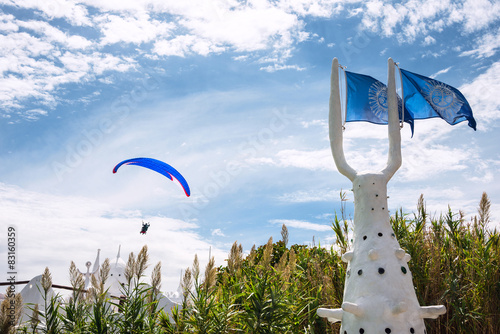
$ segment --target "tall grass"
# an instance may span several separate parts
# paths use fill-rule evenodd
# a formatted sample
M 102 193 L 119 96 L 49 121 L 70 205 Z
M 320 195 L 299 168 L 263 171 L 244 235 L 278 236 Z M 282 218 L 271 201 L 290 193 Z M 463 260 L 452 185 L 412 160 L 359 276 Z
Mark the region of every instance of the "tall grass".
M 205 334 L 226 333 L 339 333 L 339 323 L 331 324 L 316 315 L 317 307 L 338 308 L 342 302 L 346 265 L 341 261 L 340 254 L 350 247 L 349 230 L 353 227 L 342 211 L 342 216 L 333 218 L 332 229 L 338 243 L 330 247 L 295 245 L 288 246 L 288 229 L 282 226 L 282 240 L 275 242 L 270 238 L 266 245 L 254 247 L 246 257 L 240 244 L 234 243 L 228 256 L 227 265 L 216 268 L 212 257 L 202 275 L 196 255 L 192 266 L 186 269 L 182 284 L 184 294 L 182 304 L 172 310 L 170 315 L 157 307 L 161 281 L 161 264 L 154 267 L 151 286 L 141 282 L 143 274 L 148 265 L 147 247 L 143 248 L 137 257 L 130 255 L 126 271 L 127 282 L 122 291 L 124 298 L 120 300 L 112 299 L 104 289 L 110 262 L 104 262 L 98 279 L 94 278 L 89 293 L 82 292 L 82 278 L 76 273 L 73 263 L 69 271 L 74 291 L 69 302 L 63 304 L 56 297 L 46 300 L 45 311 L 40 313 L 41 325 L 24 327 L 22 332 L 31 333 L 201 333 Z M 440 216 L 432 217 L 427 212 L 423 196 L 418 200 L 416 213 L 408 214 L 399 209 L 390 219 L 400 245 L 413 257 L 409 264 L 420 305 L 445 304 L 448 313 L 435 320 L 426 320 L 427 334 L 465 333 L 500 334 L 500 252 L 498 231 L 489 229 L 491 203 L 484 193 L 478 205 L 478 214 L 471 219 L 465 219 L 462 212 L 453 212 L 451 208 Z M 345 194 L 341 199 L 345 203 Z

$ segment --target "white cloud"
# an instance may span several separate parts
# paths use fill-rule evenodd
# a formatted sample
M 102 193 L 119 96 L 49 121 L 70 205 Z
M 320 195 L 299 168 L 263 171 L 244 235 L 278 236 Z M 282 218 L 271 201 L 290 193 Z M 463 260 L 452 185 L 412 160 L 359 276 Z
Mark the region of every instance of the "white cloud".
M 104 72 L 109 71 L 125 72 L 130 70 L 136 67 L 136 63 L 133 59 L 125 57 L 119 57 L 109 54 L 93 53 L 90 57 L 90 62 L 93 66 L 93 72 L 97 75 L 102 75 Z
M 345 145 L 350 143 L 353 139 L 386 139 L 388 134 L 387 131 L 387 127 L 384 125 L 377 125 L 365 122 L 349 122 L 344 125 L 346 130 L 343 132 L 344 138 L 346 141 Z
M 474 149 L 454 148 L 437 144 L 423 143 L 417 138 L 407 143 L 404 147 L 405 156 L 400 170 L 398 176 L 408 181 L 425 180 L 452 171 L 463 171 L 467 169 L 468 165 L 474 154 Z M 445 124 L 441 126 L 447 126 Z
M 5 108 L 19 108 L 23 105 L 19 102 L 26 98 L 32 98 L 37 99 L 44 103 L 49 105 L 54 102 L 54 97 L 47 92 L 42 85 L 44 80 L 40 80 L 31 78 L 20 78 L 13 75 L 9 75 L 0 78 L 0 100 Z M 37 64 L 42 65 L 45 63 L 49 68 L 51 64 L 47 62 L 40 62 Z
M 328 0 L 286 0 L 278 2 L 278 6 L 288 12 L 295 12 L 300 16 L 304 16 L 308 15 L 316 17 L 322 17 L 327 18 L 340 12 L 344 9 L 344 1 Z
M 423 43 L 421 44 L 424 46 L 428 46 L 436 43 L 436 40 L 431 36 L 426 36 L 424 39 Z
M 433 58 L 438 58 L 447 53 L 447 50 L 443 49 L 439 52 L 433 52 L 429 50 L 427 50 L 424 52 L 423 52 L 421 57 L 424 58 L 432 57 Z
M 448 187 L 415 184 L 410 187 L 401 187 L 400 183 L 398 185 L 389 187 L 388 192 L 390 196 L 389 203 L 390 207 L 396 209 L 403 208 L 403 212 L 416 212 L 417 202 L 421 194 L 423 194 L 427 213 L 429 214 L 431 219 L 438 219 L 442 215 L 447 215 L 449 207 L 455 215 L 460 210 L 465 216 L 465 222 L 478 214 L 477 209 L 484 189 L 467 189 L 465 192 L 463 187 L 455 185 Z M 498 221 L 500 215 L 500 204 L 499 206 L 489 194 L 491 203 L 491 219 L 490 228 L 500 228 Z
M 488 33 L 482 36 L 481 36 L 480 40 L 476 42 L 476 48 L 468 51 L 463 51 L 459 56 L 471 56 L 477 59 L 480 59 L 490 57 L 496 54 L 498 48 L 500 48 L 500 28 L 498 28 L 496 32 L 492 33 Z
M 139 15 L 138 17 L 126 16 L 124 17 L 116 15 L 106 14 L 96 17 L 94 20 L 98 25 L 103 35 L 100 43 L 104 45 L 122 42 L 128 43 L 139 44 L 152 41 L 159 38 L 168 36 L 170 34 L 171 30 L 175 28 L 175 24 L 170 22 L 165 22 L 152 19 L 146 14 Z
M 237 56 L 233 57 L 234 60 L 239 61 L 245 61 L 250 57 L 247 55 L 239 55 L 241 56 Z
M 222 264 L 227 253 L 204 241 L 196 232 L 197 225 L 192 223 L 170 218 L 144 215 L 137 211 L 118 209 L 104 202 L 83 197 L 67 196 L 58 196 L 47 193 L 34 192 L 0 183 L 0 204 L 2 208 L 3 221 L 16 228 L 18 238 L 19 280 L 25 280 L 42 273 L 47 265 L 51 271 L 55 282 L 59 284 L 67 284 L 69 264 L 72 260 L 81 268 L 87 260 L 94 261 L 96 250 L 101 249 L 101 262 L 107 257 L 114 258 L 119 245 L 122 249 L 121 257 L 126 261 L 129 252 L 137 253 L 146 243 L 149 249 L 150 263 L 155 264 L 161 260 L 163 265 L 163 288 L 171 291 L 177 288 L 180 271 L 191 265 L 195 253 L 203 263 L 211 247 L 217 264 Z M 151 224 L 147 235 L 139 235 L 142 220 Z M 5 257 L 5 250 L 0 250 L 1 255 Z
M 158 54 L 164 56 L 175 56 L 184 57 L 190 50 L 191 45 L 193 45 L 196 38 L 195 36 L 185 35 L 181 35 L 174 38 L 170 40 L 162 40 L 155 42 L 153 51 Z
M 405 212 L 416 212 L 416 208 L 419 197 L 423 193 L 427 211 L 432 217 L 439 217 L 440 214 L 446 214 L 448 210 L 449 205 L 454 212 L 459 209 L 467 210 L 466 213 L 474 213 L 475 209 L 474 205 L 477 200 L 471 200 L 469 194 L 464 193 L 463 188 L 455 186 L 446 188 L 429 186 L 423 186 L 415 185 L 411 187 L 403 187 L 399 184 L 388 187 L 389 201 L 389 207 L 395 209 L 402 207 Z
M 280 219 L 275 219 L 270 221 L 270 223 L 274 224 L 278 224 L 280 225 L 284 224 L 289 228 L 293 228 L 309 230 L 318 231 L 331 231 L 331 225 L 326 225 L 313 223 L 305 221 L 300 220 Z
M 153 51 L 159 55 L 164 56 L 175 56 L 184 57 L 192 53 L 196 53 L 205 56 L 211 53 L 218 53 L 224 51 L 225 48 L 217 45 L 206 39 L 200 38 L 194 35 L 181 35 L 169 40 L 163 39 L 155 42 Z
M 500 62 L 496 62 L 483 73 L 477 77 L 470 83 L 461 86 L 459 89 L 466 97 L 471 106 L 478 124 L 478 130 L 488 129 L 492 126 L 494 126 L 494 121 L 500 119 L 500 96 L 498 92 L 500 89 Z
M 453 66 L 451 66 L 439 71 L 429 76 L 429 77 L 434 79 L 435 78 L 440 75 L 443 74 L 447 73 Z
M 445 121 L 439 118 L 433 118 L 415 122 L 415 134 L 413 138 L 402 141 L 403 162 L 401 167 L 396 176 L 399 180 L 404 180 L 408 182 L 430 180 L 446 173 L 459 171 L 464 172 L 469 170 L 477 157 L 476 149 L 471 145 L 457 146 L 455 142 L 450 145 L 448 139 L 457 134 L 457 131 L 465 131 L 472 135 L 474 131 L 467 126 L 466 122 L 453 126 L 448 125 Z
M 41 40 L 24 32 L 14 33 L 7 35 L 0 35 L 0 42 L 2 46 L 0 54 L 4 60 L 4 57 L 13 56 L 21 58 L 15 63 L 22 63 L 31 60 L 30 57 L 49 56 L 54 49 L 53 45 L 46 41 Z M 2 68 L 2 72 L 6 70 Z M 9 69 L 12 70 L 13 66 Z
M 471 172 L 472 175 L 465 176 L 468 180 L 477 183 L 481 183 L 486 184 L 494 182 L 496 172 L 500 166 L 500 161 L 491 159 L 481 160 L 477 161 L 475 165 L 474 164 L 473 169 Z
M 258 6 L 252 7 L 248 6 L 244 8 L 230 11 L 226 13 L 222 20 L 214 17 L 203 18 L 195 17 L 186 17 L 178 23 L 187 28 L 193 34 L 202 38 L 209 40 L 218 45 L 230 45 L 236 52 L 264 50 L 273 47 L 283 48 L 290 47 L 300 28 L 302 28 L 302 24 L 295 15 L 287 13 L 262 1 Z
M 1 15 L 0 28 L 9 33 L 1 37 L 2 46 L 8 51 L 0 59 L 0 70 L 8 69 L 25 79 L 31 70 L 30 94 L 10 89 L 8 94 L 0 93 L 7 107 L 19 107 L 21 101 L 29 95 L 40 98 L 46 103 L 57 103 L 51 90 L 63 84 L 80 80 L 104 80 L 98 77 L 115 65 L 118 72 L 134 69 L 140 56 L 153 59 L 171 56 L 185 57 L 190 54 L 208 55 L 231 51 L 242 53 L 240 57 L 246 57 L 248 53 L 262 65 L 260 70 L 272 72 L 290 69 L 298 71 L 306 70 L 304 66 L 289 63 L 296 45 L 313 37 L 321 40 L 321 36 L 314 35 L 308 31 L 304 18 L 333 18 L 346 10 L 359 15 L 365 28 L 389 36 L 396 35 L 401 42 L 410 42 L 424 36 L 423 44 L 435 43 L 429 33 L 460 22 L 464 23 L 466 32 L 475 31 L 491 24 L 498 15 L 500 5 L 483 0 L 473 7 L 473 2 L 453 3 L 449 0 L 413 1 L 403 4 L 374 0 L 365 2 L 353 1 L 347 10 L 344 3 L 334 0 L 283 0 L 279 1 L 255 0 L 244 1 L 228 0 L 207 1 L 203 0 L 181 1 L 167 0 L 107 1 L 87 0 L 77 3 L 67 0 L 0 0 L 1 5 L 35 10 L 32 21 L 17 21 L 13 15 Z M 85 72 L 81 69 L 67 73 L 66 68 L 60 68 L 59 57 L 63 56 L 67 64 L 71 56 L 61 50 L 61 45 L 68 51 L 78 51 L 93 58 L 98 54 L 100 59 L 106 62 L 103 67 L 97 63 L 84 67 L 90 72 Z M 109 56 L 103 51 L 109 44 L 127 43 L 133 45 L 152 43 L 144 49 L 133 51 L 127 58 L 117 55 Z M 494 34 L 484 36 L 484 42 L 469 53 L 478 57 L 486 57 L 494 53 L 498 44 Z M 62 18 L 74 26 L 84 26 L 89 34 L 84 36 L 74 33 L 71 27 L 62 28 L 53 18 Z M 429 51 L 425 56 L 440 56 L 444 54 Z M 44 90 L 45 82 L 38 80 L 45 76 L 50 82 Z M 19 26 L 30 33 L 18 32 Z M 62 72 L 55 79 L 54 73 L 58 71 Z M 73 58 L 82 56 L 76 52 Z M 489 48 L 480 48 L 487 43 Z M 41 55 L 45 59 L 35 59 Z
M 70 23 L 77 26 L 90 25 L 87 8 L 83 5 L 77 4 L 73 1 L 69 0 L 46 0 L 42 1 L 34 0 L 1 0 L 0 4 L 10 6 L 14 6 L 27 9 L 33 9 L 41 12 L 44 16 L 50 20 L 57 18 L 61 18 L 65 19 Z
M 278 160 L 278 164 L 283 167 L 290 167 L 303 168 L 311 170 L 334 170 L 334 166 L 332 160 L 331 153 L 330 149 L 316 150 L 306 151 L 302 151 L 294 149 L 284 150 L 280 151 L 275 155 Z
M 38 109 L 33 109 L 27 110 L 22 113 L 22 117 L 29 120 L 37 120 L 41 117 L 39 116 L 47 116 L 47 114 L 48 114 L 46 110 L 40 109 L 36 108 Z
M 90 79 L 101 75 L 106 71 L 117 71 L 122 72 L 134 68 L 136 62 L 129 58 L 123 58 L 91 50 L 91 41 L 79 35 L 69 35 L 43 21 L 24 21 L 16 20 L 9 16 L 7 18 L 10 22 L 31 32 L 13 32 L 7 35 L 0 35 L 0 43 L 2 47 L 0 51 L 0 73 L 10 73 L 1 77 L 0 100 L 5 108 L 20 108 L 25 99 L 31 98 L 52 107 L 57 101 L 53 94 L 55 90 L 64 84 L 78 82 L 83 79 Z
M 214 229 L 211 231 L 211 235 L 214 236 L 218 236 L 225 237 L 225 235 L 222 231 L 221 229 L 217 228 L 218 229 Z
M 470 32 L 477 31 L 498 20 L 500 13 L 500 4 L 498 1 L 478 0 L 467 0 L 460 4 L 452 4 L 450 12 L 450 18 L 459 22 L 464 22 L 464 27 L 466 32 Z
M 327 190 L 315 189 L 313 190 L 303 190 L 297 191 L 290 193 L 286 193 L 276 198 L 280 201 L 288 203 L 299 203 L 322 202 L 334 202 L 340 199 L 340 190 Z
M 46 36 L 45 41 L 50 42 L 50 43 L 55 42 L 60 44 L 71 49 L 84 49 L 89 47 L 93 43 L 82 36 L 76 35 L 69 35 L 43 21 L 23 21 L 17 20 L 16 23 L 21 27 L 31 30 L 37 34 Z
M 381 32 L 387 36 L 396 35 L 400 43 L 412 43 L 415 39 L 432 31 L 440 32 L 444 28 L 459 23 L 463 23 L 463 32 L 470 33 L 484 28 L 495 22 L 498 18 L 500 14 L 500 3 L 486 0 L 475 1 L 469 0 L 462 2 L 453 2 L 449 0 L 442 1 L 438 0 L 419 0 L 393 4 L 378 0 L 372 0 L 364 2 L 365 10 L 357 12 L 362 16 L 362 25 L 367 29 L 376 32 Z M 428 43 L 433 41 L 429 40 L 423 42 Z
M 15 22 L 15 20 L 14 16 L 9 14 L 7 15 L 0 13 L 0 31 L 9 32 L 15 32 L 19 30 L 18 26 Z
M 286 70 L 291 69 L 299 71 L 302 71 L 306 69 L 306 68 L 298 66 L 299 65 L 283 65 L 275 63 L 275 64 L 264 67 L 262 67 L 259 69 L 270 73 L 282 70 Z
M 327 120 L 323 119 L 318 119 L 314 120 L 310 120 L 312 121 L 306 120 L 308 121 L 302 121 L 301 124 L 306 129 L 310 127 L 317 126 L 322 127 L 320 128 L 328 129 L 328 124 Z
M 295 10 L 299 11 L 305 15 L 328 15 L 336 7 L 327 1 L 323 2 L 318 6 L 316 2 L 306 1 L 289 3 L 258 1 L 241 2 L 225 0 L 213 1 L 194 0 L 190 1 L 88 1 L 85 2 L 105 12 L 114 12 L 113 29 L 105 30 L 106 40 L 113 41 L 128 37 L 121 31 L 129 28 L 119 29 L 125 22 L 136 29 L 138 23 L 129 17 L 133 15 L 143 15 L 147 13 L 160 16 L 167 14 L 174 19 L 178 30 L 177 35 L 184 35 L 195 36 L 197 41 L 202 41 L 210 46 L 205 52 L 217 52 L 221 49 L 212 50 L 212 47 L 223 48 L 229 47 L 237 52 L 244 52 L 276 48 L 280 49 L 289 47 L 295 40 L 302 41 L 309 35 L 303 30 L 303 24 Z M 165 51 L 164 47 L 157 46 L 155 50 L 160 51 L 162 55 L 177 55 L 184 54 L 181 47 L 173 48 L 177 51 Z M 150 18 L 143 26 L 151 26 Z M 117 18 L 117 13 L 121 15 L 122 19 Z

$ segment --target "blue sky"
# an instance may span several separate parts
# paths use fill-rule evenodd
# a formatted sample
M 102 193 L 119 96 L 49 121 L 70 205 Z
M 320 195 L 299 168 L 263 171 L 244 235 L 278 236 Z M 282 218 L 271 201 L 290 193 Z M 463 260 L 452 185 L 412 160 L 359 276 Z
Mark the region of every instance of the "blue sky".
M 478 126 L 475 132 L 464 122 L 452 127 L 440 119 L 417 121 L 413 139 L 407 126 L 402 129 L 403 165 L 389 184 L 389 209 L 412 213 L 422 192 L 430 212 L 436 216 L 450 208 L 474 216 L 483 190 L 492 200 L 493 226 L 500 216 L 499 153 L 497 148 L 500 113 L 500 3 L 489 1 L 406 1 L 218 0 L 54 1 L 0 0 L 0 200 L 2 228 L 13 225 L 18 231 L 18 279 L 29 279 L 49 266 L 56 282 L 67 282 L 69 263 L 74 260 L 80 270 L 101 248 L 101 258 L 114 258 L 120 244 L 123 258 L 148 244 L 152 264 L 162 260 L 165 291 L 176 289 L 181 269 L 189 267 L 195 254 L 206 264 L 210 247 L 217 263 L 222 265 L 232 242 L 239 241 L 247 252 L 253 244 L 262 245 L 271 237 L 278 241 L 283 222 L 289 227 L 290 243 L 328 245 L 334 241 L 330 225 L 333 213 L 340 213 L 340 191 L 346 191 L 348 216 L 353 208 L 350 182 L 337 172 L 330 152 L 327 123 L 331 60 L 335 57 L 349 70 L 387 81 L 387 57 L 392 57 L 404 69 L 437 79 L 460 89 L 470 103 Z M 358 170 L 377 170 L 385 164 L 387 153 L 387 127 L 354 122 L 346 126 L 344 150 L 349 163 Z M 112 168 L 122 160 L 140 156 L 163 160 L 182 172 L 192 188 L 192 197 L 186 198 L 179 185 L 141 168 L 127 167 L 113 175 Z M 146 237 L 138 234 L 142 220 L 152 222 Z

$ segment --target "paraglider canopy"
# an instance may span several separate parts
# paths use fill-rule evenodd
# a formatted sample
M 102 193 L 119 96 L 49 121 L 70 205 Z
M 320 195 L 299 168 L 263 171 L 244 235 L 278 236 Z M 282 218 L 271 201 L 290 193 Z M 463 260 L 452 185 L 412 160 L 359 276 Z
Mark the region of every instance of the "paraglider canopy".
M 150 169 L 159 173 L 167 177 L 172 181 L 174 177 L 181 185 L 185 193 L 189 198 L 190 194 L 190 189 L 186 180 L 176 169 L 169 165 L 159 160 L 154 159 L 150 158 L 134 158 L 132 159 L 128 159 L 121 162 L 114 167 L 113 173 L 116 173 L 119 168 L 123 165 L 135 165 Z

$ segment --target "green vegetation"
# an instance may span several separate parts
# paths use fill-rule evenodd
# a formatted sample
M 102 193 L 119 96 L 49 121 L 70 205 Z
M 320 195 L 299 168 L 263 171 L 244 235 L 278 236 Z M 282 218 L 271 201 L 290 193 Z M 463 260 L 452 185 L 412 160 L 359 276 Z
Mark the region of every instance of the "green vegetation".
M 331 223 L 338 243 L 329 248 L 299 245 L 288 246 L 288 231 L 284 225 L 282 229 L 282 240 L 275 242 L 271 238 L 265 246 L 254 247 L 246 257 L 240 244 L 234 243 L 227 260 L 227 265 L 216 268 L 212 258 L 202 275 L 196 256 L 191 268 L 186 269 L 182 284 L 184 293 L 182 305 L 169 315 L 157 308 L 157 301 L 160 288 L 160 263 L 154 268 L 150 286 L 139 282 L 147 266 L 147 247 L 143 248 L 137 257 L 130 255 L 126 271 L 127 283 L 123 289 L 124 298 L 118 300 L 107 297 L 104 284 L 109 272 L 109 262 L 105 260 L 100 273 L 100 280 L 93 279 L 91 291 L 82 293 L 83 280 L 72 263 L 70 274 L 74 292 L 70 302 L 63 304 L 55 297 L 47 298 L 44 312 L 37 312 L 30 325 L 17 331 L 28 333 L 197 333 L 203 334 L 222 333 L 339 333 L 340 324 L 331 324 L 316 315 L 317 307 L 337 308 L 341 305 L 346 264 L 342 262 L 340 256 L 350 245 L 349 233 L 351 223 L 342 216 Z M 426 320 L 428 334 L 461 333 L 474 333 L 489 334 L 500 333 L 500 251 L 498 230 L 488 230 L 490 205 L 487 195 L 483 194 L 478 210 L 478 215 L 466 221 L 462 212 L 453 213 L 451 209 L 440 217 L 430 217 L 426 210 L 423 197 L 419 199 L 416 214 L 405 214 L 400 210 L 391 218 L 394 231 L 401 245 L 413 258 L 409 263 L 420 304 L 425 305 L 445 304 L 448 313 L 435 320 Z M 46 284 L 49 284 L 50 274 L 47 269 L 44 275 Z M 1 333 L 12 333 L 12 328 L 2 329 Z

